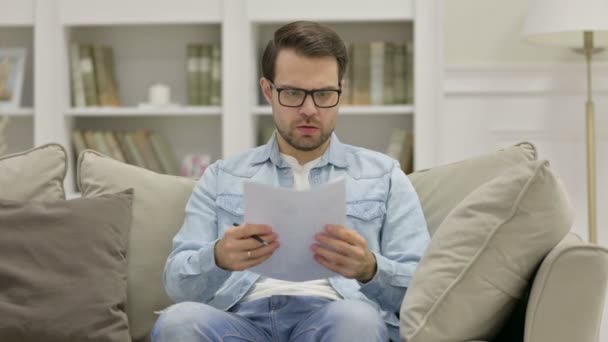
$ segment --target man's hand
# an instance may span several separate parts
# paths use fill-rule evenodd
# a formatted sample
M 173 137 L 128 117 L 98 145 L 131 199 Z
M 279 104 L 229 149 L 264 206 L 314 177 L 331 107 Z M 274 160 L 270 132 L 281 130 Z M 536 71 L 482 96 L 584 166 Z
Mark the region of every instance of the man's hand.
M 233 271 L 239 271 L 247 269 L 257 265 L 268 259 L 279 246 L 277 236 L 269 226 L 262 225 L 244 224 L 244 225 L 232 227 L 226 231 L 222 239 L 216 243 L 214 251 L 216 264 L 221 268 Z M 268 243 L 267 247 L 250 236 L 255 234 Z
M 325 267 L 350 279 L 355 279 L 363 283 L 367 282 L 373 278 L 376 272 L 377 266 L 375 256 L 368 248 L 365 239 L 353 229 L 347 229 L 341 226 L 335 226 L 331 225 L 327 226 L 324 233 L 320 233 L 315 236 L 317 243 L 313 244 L 312 249 L 314 253 L 315 260 Z

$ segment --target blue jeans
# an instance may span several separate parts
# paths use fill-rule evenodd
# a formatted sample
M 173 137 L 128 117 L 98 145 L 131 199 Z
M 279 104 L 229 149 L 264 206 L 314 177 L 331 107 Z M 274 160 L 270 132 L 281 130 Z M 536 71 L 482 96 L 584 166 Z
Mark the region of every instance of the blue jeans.
M 384 342 L 388 341 L 388 330 L 378 311 L 367 303 L 351 300 L 332 301 L 327 299 L 305 296 L 273 296 L 235 305 L 227 313 L 202 303 L 186 302 L 175 304 L 161 314 L 152 331 L 152 342 L 194 342 L 202 341 L 247 342 L 316 342 L 320 341 L 343 342 L 363 341 L 368 342 L 379 341 Z

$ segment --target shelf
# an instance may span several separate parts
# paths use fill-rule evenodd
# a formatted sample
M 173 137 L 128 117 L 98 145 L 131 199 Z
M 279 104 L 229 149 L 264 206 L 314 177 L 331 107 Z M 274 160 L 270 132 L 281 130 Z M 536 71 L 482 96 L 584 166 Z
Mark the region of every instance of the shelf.
M 66 111 L 64 115 L 72 117 L 162 117 L 167 116 L 171 117 L 176 116 L 188 117 L 207 116 L 221 116 L 223 110 L 218 106 L 190 106 L 186 107 L 151 108 L 127 107 L 120 107 L 116 108 L 112 107 L 97 107 L 73 108 Z
M 282 0 L 252 0 L 247 2 L 249 17 L 252 21 L 260 23 L 279 22 L 283 23 L 298 20 L 312 20 L 320 22 L 361 21 L 392 21 L 413 20 L 414 16 L 414 0 L 382 0 L 359 2 L 355 5 L 349 0 L 334 0 L 330 2 L 323 0 L 315 0 L 291 2 L 286 2 Z
M 10 26 L 14 27 L 25 26 L 33 26 L 34 20 L 34 0 L 0 0 L 0 27 Z M 10 9 L 8 11 L 3 9 Z
M 395 116 L 404 115 L 412 115 L 414 112 L 414 106 L 410 105 L 371 105 L 367 106 L 344 106 L 340 108 L 339 115 L 344 115 L 348 116 L 353 115 L 397 115 Z M 271 115 L 272 111 L 270 106 L 257 106 L 252 111 L 254 115 Z
M 64 25 L 71 26 L 119 25 L 124 24 L 134 25 L 145 24 L 179 24 L 202 23 L 220 23 L 222 19 L 222 2 L 218 0 L 174 0 L 170 1 L 160 0 L 131 0 L 127 1 L 119 0 L 89 1 L 75 0 L 60 0 L 59 11 L 60 22 Z
M 12 109 L 4 108 L 0 107 L 0 116 L 2 116 L 6 115 L 10 117 L 33 117 L 34 115 L 34 109 L 29 107 Z

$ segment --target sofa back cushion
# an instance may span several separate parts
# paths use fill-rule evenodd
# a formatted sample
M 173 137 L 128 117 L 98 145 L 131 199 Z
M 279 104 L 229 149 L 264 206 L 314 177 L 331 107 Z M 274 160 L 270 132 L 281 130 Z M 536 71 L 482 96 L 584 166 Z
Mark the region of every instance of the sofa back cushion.
M 133 203 L 133 217 L 128 250 L 128 298 L 126 310 L 129 318 L 131 334 L 134 340 L 139 340 L 149 333 L 157 317 L 154 311 L 160 311 L 172 303 L 164 291 L 162 277 L 165 262 L 171 250 L 172 239 L 179 229 L 184 219 L 186 203 L 192 192 L 197 180 L 165 175 L 161 175 L 148 170 L 123 163 L 89 150 L 81 153 L 78 164 L 78 184 L 83 196 L 87 197 L 110 193 L 127 187 L 135 189 L 135 197 Z
M 130 342 L 127 317 L 123 309 L 126 303 L 127 265 L 126 259 L 128 231 L 130 227 L 132 190 L 94 198 L 52 201 L 52 202 L 0 200 L 0 341 L 39 342 L 89 341 L 94 342 Z
M 22 152 L 8 155 L 0 157 L 0 198 L 25 201 L 28 200 L 38 200 L 43 201 L 61 199 L 65 198 L 63 183 L 66 174 L 67 156 L 65 151 L 61 145 L 55 144 L 47 144 Z
M 432 236 L 441 223 L 452 209 L 461 202 L 464 198 L 481 185 L 501 174 L 509 167 L 536 159 L 536 152 L 534 146 L 529 143 L 520 143 L 520 144 L 486 155 L 454 163 L 416 172 L 408 175 L 417 192 L 426 219 L 429 231 Z
M 441 342 L 492 339 L 501 327 L 528 285 L 530 278 L 543 258 L 569 231 L 572 221 L 571 207 L 565 191 L 545 161 L 532 161 L 517 165 L 506 170 L 499 176 L 476 189 L 454 208 L 437 229 L 426 252 L 418 266 L 401 308 L 401 328 L 402 340 L 410 342 L 428 341 Z

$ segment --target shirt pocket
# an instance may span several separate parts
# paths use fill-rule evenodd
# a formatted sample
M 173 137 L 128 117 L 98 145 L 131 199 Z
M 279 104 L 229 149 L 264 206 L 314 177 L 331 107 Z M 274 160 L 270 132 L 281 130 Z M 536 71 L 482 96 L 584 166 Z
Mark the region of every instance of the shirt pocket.
M 218 227 L 221 235 L 235 223 L 240 225 L 243 221 L 244 217 L 243 195 L 223 194 L 219 194 L 216 199 Z
M 366 239 L 369 247 L 373 250 L 377 250 L 379 246 L 379 241 L 380 231 L 383 224 L 386 212 L 386 207 L 384 202 L 376 200 L 358 200 L 360 201 L 347 202 L 346 207 L 347 221 L 347 225 L 356 230 Z

